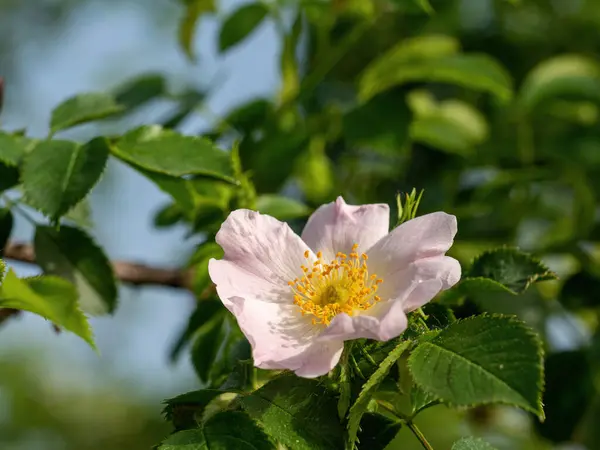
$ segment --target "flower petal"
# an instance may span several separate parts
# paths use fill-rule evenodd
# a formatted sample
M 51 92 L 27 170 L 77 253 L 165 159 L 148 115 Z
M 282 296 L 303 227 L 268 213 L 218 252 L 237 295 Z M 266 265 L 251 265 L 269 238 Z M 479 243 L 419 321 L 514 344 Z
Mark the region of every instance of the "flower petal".
M 419 259 L 443 255 L 452 245 L 454 237 L 457 232 L 457 224 L 456 217 L 442 212 L 435 212 L 408 221 L 399 226 L 372 246 L 367 253 L 369 257 L 369 269 L 382 276 L 386 267 L 402 268 Z
M 316 342 L 304 352 L 287 361 L 282 362 L 288 366 L 299 366 L 294 371 L 298 376 L 306 378 L 314 378 L 326 374 L 336 366 L 340 359 L 344 345 L 342 340 L 336 341 L 332 340 L 327 342 Z
M 296 370 L 305 365 L 304 358 L 298 356 L 308 351 L 315 342 L 317 330 L 310 321 L 295 312 L 295 305 L 284 305 L 276 303 L 271 303 L 234 296 L 224 301 L 225 306 L 236 316 L 240 328 L 251 344 L 254 362 L 257 367 L 268 369 L 285 369 Z
M 303 253 L 308 250 L 310 254 L 309 258 L 312 262 L 315 257 L 305 243 L 292 231 L 288 225 L 269 216 L 244 209 L 233 211 L 224 222 L 216 236 L 216 241 L 224 250 L 224 260 L 230 263 L 220 265 L 221 270 L 213 275 L 209 266 L 209 273 L 214 283 L 218 285 L 226 280 L 235 292 L 224 292 L 225 296 L 238 295 L 242 297 L 250 290 L 255 294 L 266 291 L 284 291 L 290 295 L 288 302 L 292 302 L 293 297 L 287 283 L 302 275 L 301 265 L 308 263 Z
M 442 289 L 442 282 L 436 278 L 418 284 L 408 295 L 404 302 L 397 300 L 389 300 L 375 306 L 365 314 L 352 317 L 344 313 L 337 315 L 319 337 L 319 341 L 330 341 L 347 340 L 363 338 L 385 341 L 395 338 L 404 332 L 407 327 L 407 318 L 405 312 L 405 303 L 416 304 L 424 303 L 434 297 Z
M 338 197 L 336 201 L 319 207 L 310 217 L 302 233 L 302 238 L 315 252 L 322 251 L 326 260 L 332 260 L 337 252 L 349 253 L 355 243 L 359 245 L 359 251 L 365 252 L 374 244 L 389 232 L 389 208 L 387 204 L 372 204 L 357 206 L 346 204 L 342 197 Z
M 426 303 L 434 297 L 440 290 L 444 290 L 450 288 L 460 280 L 461 272 L 461 267 L 459 262 L 453 258 L 446 256 L 438 256 L 420 259 L 410 263 L 405 267 L 396 267 L 391 265 L 383 269 L 383 272 L 376 274 L 384 280 L 379 286 L 378 295 L 385 300 L 389 299 L 398 300 L 403 303 L 405 312 L 410 312 Z M 440 288 L 429 298 L 425 299 L 421 297 L 412 297 L 412 293 L 415 288 L 422 283 L 432 280 L 440 280 Z
M 389 301 L 375 306 L 368 312 L 371 314 L 365 314 L 354 316 L 350 316 L 345 313 L 338 314 L 331 322 L 329 326 L 320 334 L 318 339 L 321 341 L 340 340 L 349 340 L 363 338 L 386 341 L 400 335 L 407 327 L 407 318 L 404 312 L 402 303 L 397 301 Z
M 310 319 L 301 315 L 297 306 L 293 304 L 293 294 L 287 283 L 302 275 L 301 265 L 307 263 L 304 253 L 309 250 L 309 263 L 315 260 L 315 256 L 301 239 L 287 225 L 271 217 L 247 210 L 238 210 L 231 213 L 216 236 L 216 241 L 224 249 L 224 260 L 209 260 L 209 274 L 224 305 L 235 315 L 241 329 L 251 344 L 255 363 L 259 367 L 277 369 L 284 368 L 294 370 L 305 364 L 302 359 L 293 359 L 313 346 L 318 329 L 312 325 Z

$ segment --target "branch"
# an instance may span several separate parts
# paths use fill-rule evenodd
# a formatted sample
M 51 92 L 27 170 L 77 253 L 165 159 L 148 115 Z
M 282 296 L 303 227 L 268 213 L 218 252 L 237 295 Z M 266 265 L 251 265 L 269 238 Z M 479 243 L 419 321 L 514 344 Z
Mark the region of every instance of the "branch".
M 131 262 L 121 261 L 113 261 L 112 264 L 115 276 L 121 282 L 137 286 L 149 285 L 171 287 L 191 290 L 192 276 L 191 272 L 187 270 L 159 268 Z M 9 242 L 6 246 L 3 253 L 3 258 L 32 264 L 36 264 L 35 252 L 33 246 L 28 244 L 15 242 Z

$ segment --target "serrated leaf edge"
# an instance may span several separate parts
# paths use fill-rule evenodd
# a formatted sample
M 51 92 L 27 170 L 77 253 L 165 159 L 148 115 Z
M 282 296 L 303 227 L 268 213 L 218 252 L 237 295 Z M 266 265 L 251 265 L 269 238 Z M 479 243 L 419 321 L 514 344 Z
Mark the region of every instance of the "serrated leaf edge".
M 23 188 L 23 192 L 26 202 L 33 207 L 52 219 L 57 219 L 67 214 L 72 210 L 85 198 L 86 198 L 99 182 L 103 175 L 106 169 L 111 152 L 109 143 L 106 138 L 98 137 L 92 139 L 86 143 L 82 144 L 67 140 L 58 140 L 60 141 L 74 143 L 80 148 L 84 147 L 94 140 L 98 139 L 102 139 L 109 150 L 108 155 L 102 167 L 98 176 L 87 191 L 81 197 L 76 200 L 72 206 L 66 208 L 62 207 L 63 211 L 54 218 L 47 209 L 42 205 L 40 205 L 29 196 L 24 182 L 23 175 L 24 171 L 20 169 L 19 182 Z M 31 151 L 25 154 L 21 163 L 21 167 L 24 167 L 33 153 L 33 151 L 38 144 L 45 142 L 49 142 L 50 140 L 45 141 L 39 141 L 32 147 Z
M 537 352 L 538 362 L 537 367 L 540 371 L 541 376 L 537 384 L 538 391 L 537 400 L 538 411 L 532 408 L 524 408 L 511 402 L 497 401 L 469 403 L 467 404 L 457 404 L 442 398 L 431 392 L 421 383 L 416 380 L 412 371 L 412 360 L 408 358 L 407 363 L 414 383 L 420 388 L 434 396 L 438 397 L 440 401 L 452 408 L 461 409 L 466 408 L 470 408 L 483 405 L 499 404 L 511 406 L 519 408 L 535 414 L 542 423 L 545 419 L 545 414 L 543 408 L 543 395 L 545 388 L 544 350 L 542 341 L 538 334 L 525 323 L 513 315 L 509 315 L 493 313 L 493 314 L 486 313 L 473 316 L 467 318 L 459 319 L 448 327 L 440 332 L 440 334 L 451 326 L 459 323 L 466 322 L 479 318 L 496 318 L 507 319 L 521 326 L 533 339 L 537 346 Z

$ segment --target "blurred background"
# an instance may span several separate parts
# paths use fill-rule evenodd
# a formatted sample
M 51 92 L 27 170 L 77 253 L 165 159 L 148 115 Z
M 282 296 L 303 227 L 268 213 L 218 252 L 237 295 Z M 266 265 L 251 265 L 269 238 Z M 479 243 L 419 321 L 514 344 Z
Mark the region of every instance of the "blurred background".
M 160 80 L 156 97 L 121 120 L 79 127 L 63 135 L 76 140 L 125 131 L 139 124 L 160 123 L 190 134 L 206 134 L 226 144 L 238 138 L 244 168 L 251 171 L 259 193 L 283 193 L 306 204 L 306 212 L 342 193 L 350 203 L 393 202 L 396 192 L 425 188 L 421 214 L 440 209 L 459 216 L 459 234 L 452 254 L 465 264 L 484 249 L 511 243 L 540 256 L 560 277 L 560 281 L 544 283 L 515 300 L 496 297 L 469 300 L 464 306 L 464 315 L 482 310 L 517 314 L 542 334 L 548 351 L 546 404 L 548 419 L 544 425 L 511 408 L 480 408 L 467 412 L 453 412 L 441 406 L 426 410 L 417 421 L 435 449 L 447 449 L 458 436 L 477 433 L 501 449 L 600 449 L 600 370 L 600 336 L 597 331 L 600 307 L 600 215 L 596 200 L 600 193 L 600 32 L 600 3 L 596 0 L 391 0 L 271 1 L 269 17 L 239 19 L 233 38 L 224 39 L 222 26 L 245 1 L 219 0 L 214 11 L 203 11 L 204 0 L 0 0 L 0 74 L 6 81 L 1 127 L 8 130 L 26 128 L 29 136 L 45 137 L 52 108 L 77 92 L 118 90 L 132 79 Z M 169 353 L 195 306 L 195 293 L 169 288 L 121 286 L 119 306 L 115 316 L 91 319 L 101 356 L 68 333 L 57 335 L 48 323 L 28 313 L 6 322 L 0 329 L 0 450 L 147 450 L 170 431 L 161 416 L 161 400 L 200 386 L 188 354 L 171 363 Z M 172 199 L 128 166 L 112 160 L 103 178 L 79 213 L 112 260 L 126 260 L 170 268 L 184 265 L 213 224 L 185 223 Z M 390 79 L 389 50 L 404 42 L 405 79 Z M 33 227 L 19 218 L 11 240 L 31 242 Z M 419 443 L 404 429 L 390 448 L 419 449 Z M 185 19 L 190 17 L 191 4 L 200 10 L 194 33 L 186 38 Z M 285 216 L 298 228 L 307 213 L 293 210 Z M 37 273 L 34 266 L 12 263 L 20 275 Z M 381 63 L 369 75 L 362 72 L 378 57 Z

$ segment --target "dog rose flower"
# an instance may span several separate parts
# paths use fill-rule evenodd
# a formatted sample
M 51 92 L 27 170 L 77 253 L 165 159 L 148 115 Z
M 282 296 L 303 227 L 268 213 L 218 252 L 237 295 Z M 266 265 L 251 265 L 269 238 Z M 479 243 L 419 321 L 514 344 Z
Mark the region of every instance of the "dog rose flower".
M 460 279 L 461 269 L 457 260 L 444 255 L 452 245 L 457 229 L 456 218 L 441 211 L 407 221 L 388 233 L 390 208 L 384 204 L 352 206 L 339 197 L 336 201 L 319 207 L 309 219 L 300 237 L 293 232 L 288 225 L 266 215 L 244 209 L 231 212 L 215 238 L 224 251 L 224 259 L 209 261 L 209 274 L 225 307 L 235 315 L 241 329 L 251 344 L 255 366 L 266 369 L 290 369 L 300 376 L 310 378 L 326 374 L 339 362 L 345 340 L 364 338 L 386 341 L 400 335 L 407 327 L 407 313 L 424 305 L 442 290 L 450 288 Z

